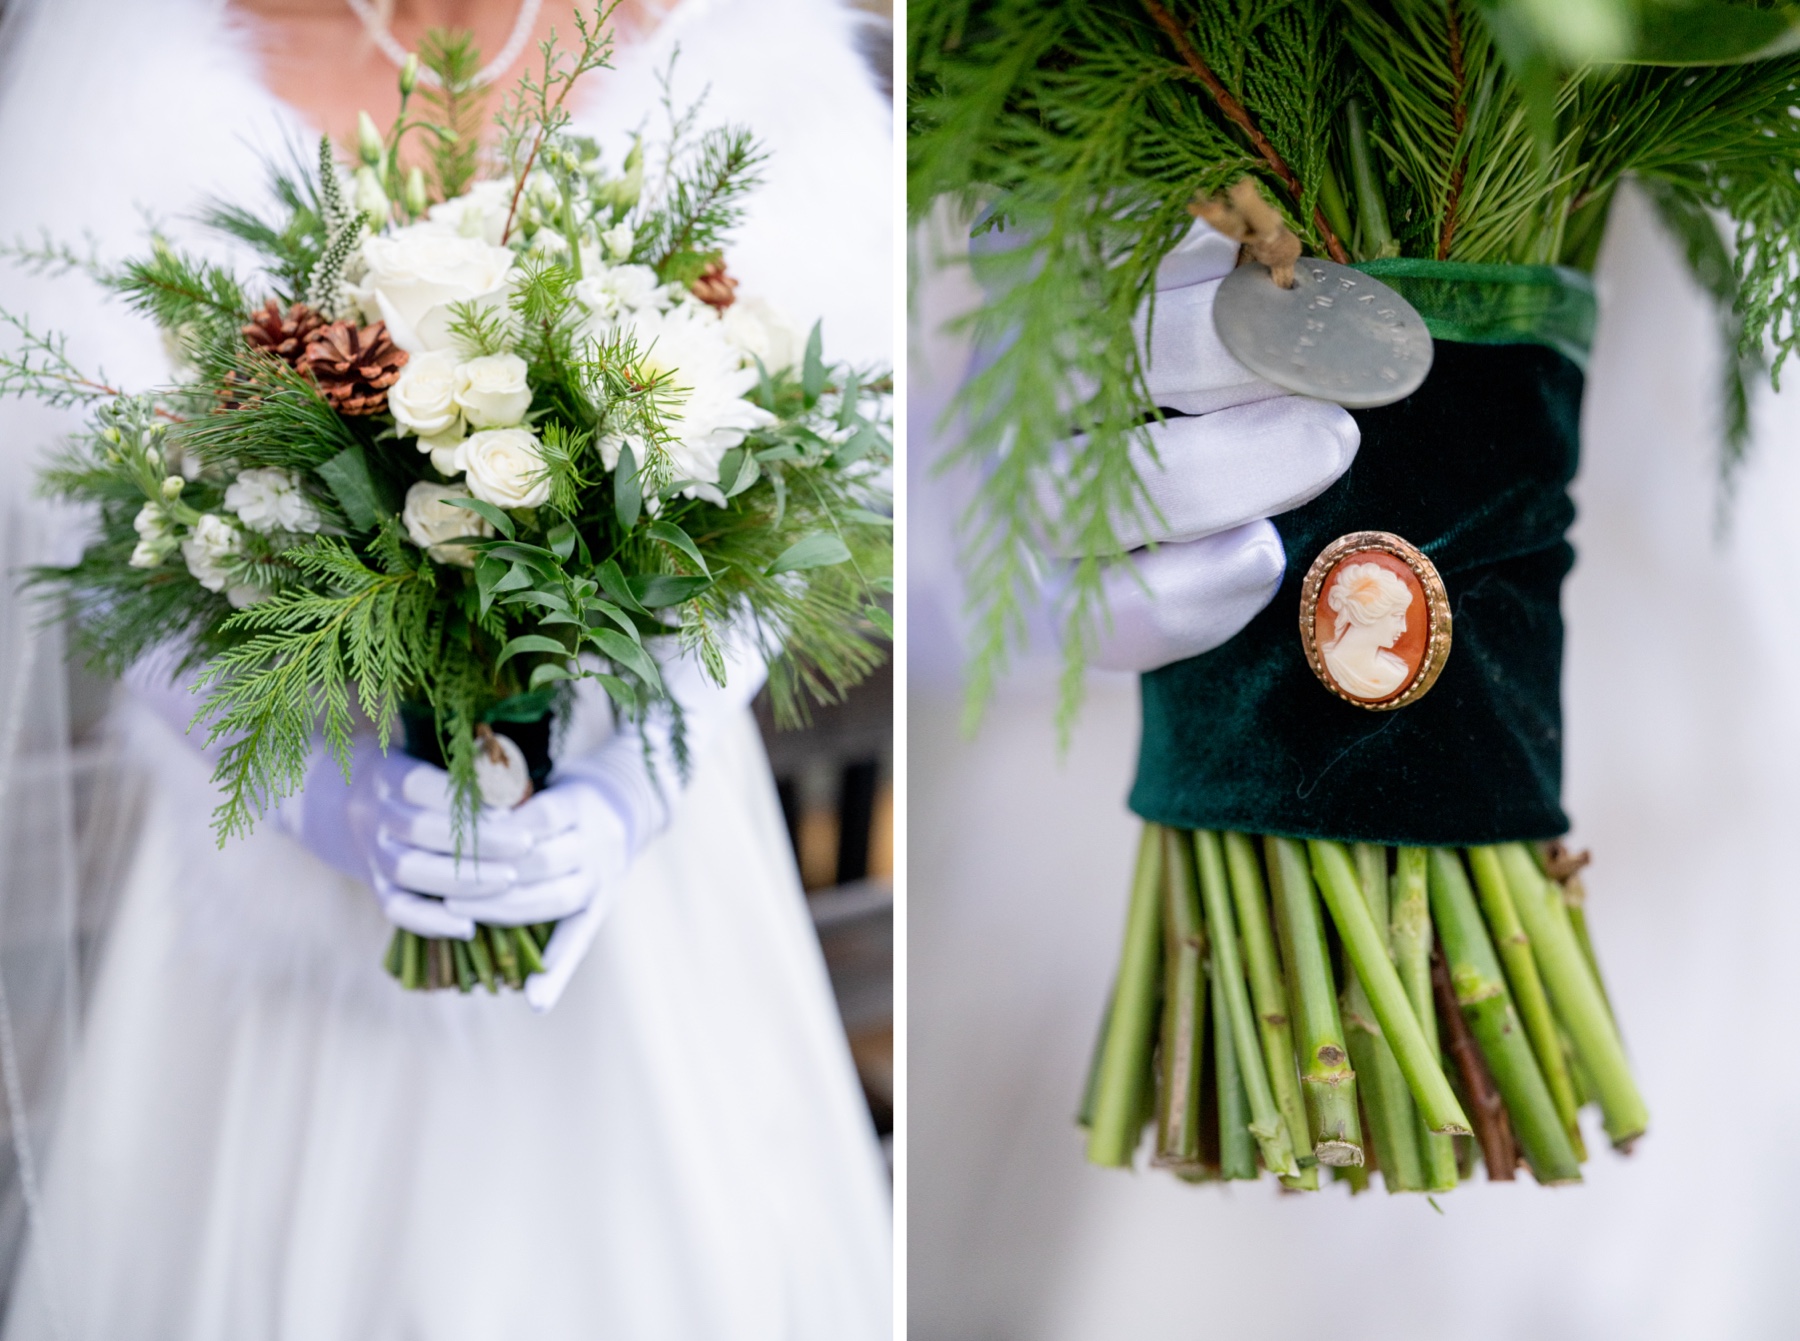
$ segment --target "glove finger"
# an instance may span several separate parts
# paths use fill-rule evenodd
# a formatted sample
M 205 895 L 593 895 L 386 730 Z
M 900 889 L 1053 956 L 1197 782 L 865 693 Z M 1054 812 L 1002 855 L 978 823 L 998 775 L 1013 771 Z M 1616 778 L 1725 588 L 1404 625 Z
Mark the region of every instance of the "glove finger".
M 1104 579 L 1109 626 L 1103 629 L 1092 662 L 1097 668 L 1143 673 L 1213 649 L 1237 634 L 1277 593 L 1285 570 L 1285 552 L 1274 525 L 1264 520 L 1192 542 L 1169 544 L 1136 555 L 1109 570 Z
M 1142 447 L 1133 449 L 1150 505 L 1145 515 L 1120 518 L 1115 529 L 1122 547 L 1128 551 L 1158 542 L 1188 541 L 1230 530 L 1251 521 L 1280 514 L 1311 500 L 1335 482 L 1352 464 L 1361 436 L 1355 420 L 1340 406 L 1298 397 L 1284 397 L 1195 417 L 1170 420 L 1147 428 L 1156 460 Z
M 570 830 L 579 823 L 581 816 L 581 799 L 568 788 L 553 786 L 540 791 L 510 812 L 510 818 L 519 829 L 538 840 Z
M 444 896 L 478 897 L 498 893 L 517 881 L 516 869 L 509 863 L 466 857 L 460 860 L 452 856 L 383 841 L 377 844 L 377 860 L 382 874 L 400 888 L 417 893 Z
M 459 850 L 451 815 L 447 812 L 410 805 L 391 795 L 382 801 L 382 832 L 394 841 L 436 852 L 454 854 Z M 478 813 L 472 826 L 465 829 L 460 846 L 461 854 L 487 859 L 508 860 L 529 853 L 535 845 L 535 837 L 519 825 L 510 812 L 485 810 Z
M 1160 292 L 1221 279 L 1236 267 L 1241 244 L 1216 230 L 1203 220 L 1196 219 L 1189 230 L 1159 264 L 1155 287 Z
M 533 925 L 570 916 L 588 905 L 594 894 L 594 879 L 586 872 L 577 872 L 542 881 L 516 884 L 503 892 L 488 897 L 468 896 L 447 899 L 444 906 L 451 911 L 491 924 L 506 926 Z
M 557 1004 L 575 970 L 585 957 L 604 918 L 606 910 L 601 900 L 596 899 L 580 912 L 559 922 L 543 952 L 544 970 L 529 977 L 525 985 L 525 996 L 532 1009 L 540 1013 L 547 1012 Z
M 378 873 L 374 878 L 375 889 L 384 915 L 393 925 L 425 937 L 444 937 L 467 940 L 474 936 L 474 923 L 471 918 L 451 911 L 438 900 L 420 897 L 396 888 Z
M 512 860 L 519 883 L 525 884 L 567 874 L 580 869 L 593 846 L 592 837 L 581 830 L 573 829 L 543 840 L 532 851 Z
M 401 774 L 398 792 L 400 799 L 413 806 L 448 813 L 452 807 L 453 793 L 447 771 L 428 764 L 415 762 Z
M 1232 355 L 1217 335 L 1212 312 L 1220 283 L 1215 280 L 1157 293 L 1153 308 L 1141 310 L 1134 324 L 1140 350 L 1144 351 L 1146 384 L 1154 405 L 1186 414 L 1200 414 L 1287 394 L 1280 388 L 1254 374 Z

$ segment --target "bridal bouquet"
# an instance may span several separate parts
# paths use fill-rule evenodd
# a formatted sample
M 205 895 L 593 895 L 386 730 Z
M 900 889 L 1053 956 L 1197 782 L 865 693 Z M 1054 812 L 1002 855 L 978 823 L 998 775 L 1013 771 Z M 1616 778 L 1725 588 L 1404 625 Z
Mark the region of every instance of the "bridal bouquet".
M 578 679 L 598 680 L 624 719 L 671 712 L 658 657 L 693 656 L 723 682 L 722 629 L 748 627 L 772 660 L 771 687 L 784 717 L 803 711 L 803 693 L 828 700 L 877 666 L 890 627 L 887 376 L 824 362 L 818 327 L 803 341 L 766 302 L 736 295 L 724 250 L 762 157 L 748 131 L 695 131 L 696 108 L 669 111 L 666 139 L 636 144 L 611 171 L 595 142 L 572 133 L 565 103 L 578 78 L 607 62 L 600 15 L 578 22 L 579 48 L 544 52 L 505 103 L 493 162 L 477 153 L 477 58 L 465 37 L 433 34 L 421 53 L 439 81 L 415 103 L 416 60 L 401 71 L 401 113 L 385 135 L 364 115 L 353 169 L 322 140 L 315 160 L 271 172 L 277 214 L 214 203 L 201 221 L 261 254 L 261 269 L 245 275 L 153 237 L 149 254 L 109 268 L 52 245 L 14 249 L 19 260 L 80 265 L 161 327 L 182 371 L 172 386 L 128 395 L 73 366 L 61 341 L 8 314 L 18 347 L 0 363 L 0 386 L 94 413 L 43 477 L 46 492 L 92 505 L 99 532 L 76 566 L 38 574 L 63 595 L 80 647 L 113 673 L 168 643 L 198 672 L 199 720 L 219 744 L 217 830 L 221 843 L 301 784 L 319 734 L 347 769 L 357 712 L 373 722 L 385 749 L 399 725 L 408 752 L 447 767 L 460 825 L 481 805 L 515 805 L 548 777 L 552 721 Z M 388 966 L 408 986 L 516 985 L 538 965 L 550 928 L 481 928 L 473 941 L 431 942 L 397 931 Z
M 1389 1191 L 1453 1188 L 1480 1148 L 1489 1178 L 1575 1182 L 1585 1155 L 1577 1111 L 1597 1103 L 1608 1140 L 1626 1150 L 1648 1123 L 1592 953 L 1576 860 L 1554 844 L 1569 828 L 1560 806 L 1560 607 L 1583 371 L 1595 314 L 1591 270 L 1611 203 L 1628 179 L 1649 195 L 1717 303 L 1726 350 L 1726 472 L 1742 451 L 1747 385 L 1800 340 L 1800 61 L 1788 12 L 1708 0 L 1675 6 L 1608 0 L 1568 7 L 1466 0 L 923 0 L 912 7 L 910 181 L 915 218 L 948 197 L 984 238 L 971 259 L 990 296 L 968 325 L 994 353 L 962 391 L 963 458 L 981 477 L 969 588 L 980 619 L 973 695 L 991 686 L 1050 555 L 1074 556 L 1059 587 L 1069 660 L 1065 715 L 1077 706 L 1082 663 L 1105 635 L 1107 580 L 1158 508 L 1133 456 L 1183 417 L 1151 394 L 1145 325 L 1159 320 L 1158 270 L 1201 215 L 1244 247 L 1204 300 L 1219 341 L 1266 383 L 1349 409 L 1361 446 L 1337 482 L 1275 519 L 1286 566 L 1272 600 L 1222 644 L 1143 675 L 1144 732 L 1131 806 L 1146 821 L 1118 975 L 1082 1112 L 1093 1162 L 1127 1166 L 1154 1125 L 1153 1161 L 1189 1179 L 1280 1177 L 1289 1188 L 1319 1187 L 1321 1167 L 1360 1189 L 1377 1166 Z

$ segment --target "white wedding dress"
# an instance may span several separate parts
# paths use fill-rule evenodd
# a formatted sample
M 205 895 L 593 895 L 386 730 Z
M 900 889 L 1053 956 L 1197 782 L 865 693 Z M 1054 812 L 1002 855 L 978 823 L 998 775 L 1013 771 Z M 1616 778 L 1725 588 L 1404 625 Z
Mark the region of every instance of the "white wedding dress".
M 335 875 L 266 824 L 251 840 L 214 847 L 207 763 L 158 717 L 126 698 L 117 722 L 133 766 L 149 772 L 150 800 L 83 1028 L 5 1333 L 9 1341 L 539 1341 L 877 1338 L 890 1330 L 889 1194 L 804 904 L 764 755 L 747 711 L 707 751 L 668 831 L 639 858 L 616 909 L 556 1010 L 533 1016 L 521 998 L 402 993 L 380 968 L 389 931 L 368 889 Z M 261 87 L 221 5 L 200 0 L 64 0 L 9 4 L 0 38 L 0 236 L 93 233 L 104 257 L 142 246 L 140 205 L 187 233 L 179 218 L 209 192 L 243 199 L 261 188 L 255 150 L 305 132 Z M 865 361 L 891 357 L 890 114 L 852 47 L 848 17 L 825 0 L 689 0 L 592 83 L 579 119 L 616 146 L 656 108 L 655 74 L 679 42 L 678 92 L 712 88 L 704 119 L 748 122 L 774 153 L 730 264 L 747 291 L 768 295 L 803 325 L 822 314 L 829 352 Z M 127 387 L 167 376 L 156 334 L 76 277 L 47 281 L 6 272 L 0 304 L 70 333 L 70 355 Z M 0 456 L 17 506 L 32 462 L 67 417 L 11 402 L 0 406 Z

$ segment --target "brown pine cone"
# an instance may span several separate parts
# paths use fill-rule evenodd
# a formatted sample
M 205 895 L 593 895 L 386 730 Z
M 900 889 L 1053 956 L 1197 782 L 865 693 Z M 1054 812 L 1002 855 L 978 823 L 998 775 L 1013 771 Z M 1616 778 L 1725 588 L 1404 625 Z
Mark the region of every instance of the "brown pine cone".
M 734 303 L 738 281 L 727 274 L 723 260 L 710 261 L 690 287 L 690 291 L 699 299 L 722 313 Z
M 249 345 L 280 357 L 291 365 L 296 365 L 302 356 L 310 338 L 327 323 L 320 314 L 302 304 L 292 304 L 284 314 L 272 297 L 264 307 L 253 314 L 251 322 L 242 327 L 242 334 Z
M 348 416 L 372 415 L 387 409 L 387 389 L 396 381 L 409 356 L 391 342 L 382 321 L 361 329 L 347 321 L 337 321 L 323 327 L 311 336 L 297 366 L 311 376 L 320 390 L 339 412 Z

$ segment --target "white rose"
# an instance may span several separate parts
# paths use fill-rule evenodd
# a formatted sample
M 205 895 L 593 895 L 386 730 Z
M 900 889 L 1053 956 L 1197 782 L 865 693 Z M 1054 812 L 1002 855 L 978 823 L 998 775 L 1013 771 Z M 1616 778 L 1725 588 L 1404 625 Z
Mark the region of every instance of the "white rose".
M 441 473 L 448 477 L 461 473 L 460 450 L 465 439 L 466 428 L 460 417 L 454 428 L 444 434 L 418 438 L 417 443 L 419 451 L 429 453 L 433 466 Z
M 471 497 L 469 490 L 461 485 L 442 485 L 420 481 L 409 487 L 401 517 L 410 539 L 436 561 L 472 568 L 477 553 L 466 545 L 447 543 L 459 537 L 493 535 L 493 529 L 486 519 L 469 509 L 453 506 L 446 500 Z
M 224 504 L 248 528 L 261 534 L 276 532 L 313 533 L 321 529 L 324 519 L 304 491 L 297 473 L 278 468 L 251 468 L 241 472 L 226 491 Z
M 455 401 L 458 363 L 454 355 L 441 349 L 412 355 L 388 392 L 388 407 L 400 427 L 422 438 L 438 436 L 459 428 L 460 407 Z
M 803 355 L 803 337 L 776 307 L 759 297 L 738 298 L 723 314 L 721 326 L 725 338 L 747 356 L 746 362 L 758 358 L 772 376 L 796 365 Z
M 226 561 L 243 553 L 242 535 L 218 514 L 203 514 L 181 544 L 182 553 L 191 574 L 207 589 L 215 592 L 224 591 L 233 607 L 240 608 L 266 598 L 266 594 L 251 586 L 231 584 Z
M 577 283 L 574 290 L 576 296 L 598 319 L 609 320 L 623 313 L 656 306 L 659 287 L 654 270 L 644 265 L 624 265 L 605 269 Z
M 496 354 L 470 360 L 460 365 L 455 374 L 455 399 L 473 428 L 504 428 L 519 425 L 530 407 L 532 393 L 526 379 L 527 367 L 525 360 L 514 354 Z
M 538 439 L 528 430 L 520 428 L 501 428 L 482 431 L 471 435 L 458 449 L 458 463 L 466 475 L 467 484 L 474 497 L 506 509 L 539 507 L 549 498 L 549 484 Z
M 479 239 L 493 246 L 500 246 L 512 201 L 513 183 L 509 179 L 477 182 L 463 195 L 432 206 L 426 215 L 431 223 L 457 235 Z
M 365 272 L 360 283 L 349 290 L 367 320 L 383 319 L 395 344 L 412 354 L 453 347 L 451 305 L 465 303 L 496 310 L 505 305 L 515 260 L 510 250 L 479 239 L 460 236 L 428 222 L 367 239 L 360 250 Z

